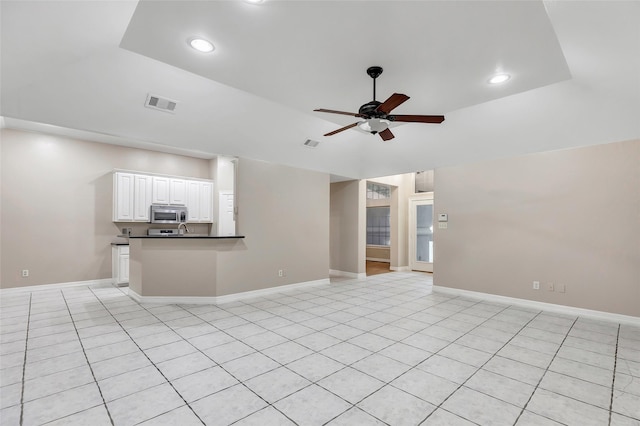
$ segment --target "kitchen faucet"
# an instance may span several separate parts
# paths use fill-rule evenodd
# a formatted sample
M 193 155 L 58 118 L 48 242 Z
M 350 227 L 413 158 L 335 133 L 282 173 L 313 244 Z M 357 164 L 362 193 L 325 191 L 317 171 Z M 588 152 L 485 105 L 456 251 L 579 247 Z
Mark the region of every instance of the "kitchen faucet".
M 180 230 L 181 226 L 184 226 L 185 234 L 190 232 L 189 228 L 188 228 L 186 223 L 184 222 L 180 222 L 178 225 L 178 233 L 180 233 Z

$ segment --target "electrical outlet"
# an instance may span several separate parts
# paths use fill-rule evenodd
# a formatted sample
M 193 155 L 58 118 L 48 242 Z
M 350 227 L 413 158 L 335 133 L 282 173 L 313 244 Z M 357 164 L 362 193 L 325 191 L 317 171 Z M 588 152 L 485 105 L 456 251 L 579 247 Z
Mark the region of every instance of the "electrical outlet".
M 278 277 L 283 277 L 284 275 L 284 271 L 283 269 L 279 269 L 278 272 Z
M 554 290 L 554 284 L 553 282 L 549 282 L 547 285 L 547 290 L 551 292 L 555 291 Z
M 23 269 L 22 272 L 22 277 L 29 277 L 29 270 L 27 269 Z
M 538 281 L 533 281 L 533 289 L 535 290 L 539 290 L 540 288 L 540 282 Z

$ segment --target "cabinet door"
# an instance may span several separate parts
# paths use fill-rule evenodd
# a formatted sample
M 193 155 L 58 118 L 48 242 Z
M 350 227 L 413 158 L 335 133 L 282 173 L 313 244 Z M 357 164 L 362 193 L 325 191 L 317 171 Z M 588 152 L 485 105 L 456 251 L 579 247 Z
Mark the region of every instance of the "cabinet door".
M 118 283 L 129 283 L 129 254 L 120 254 L 119 259 L 119 270 Z
M 129 282 L 129 246 L 112 246 L 112 273 L 113 283 L 117 285 L 120 284 L 124 284 Z
M 201 222 L 205 222 L 209 223 L 213 222 L 213 184 L 210 182 L 200 182 L 200 194 L 199 217 Z
M 154 176 L 152 180 L 152 204 L 169 204 L 170 198 L 170 178 L 160 177 L 156 177 Z
M 199 222 L 201 218 L 200 217 L 200 206 L 201 182 L 197 181 L 187 181 L 187 200 L 186 204 L 188 212 L 188 222 Z
M 170 179 L 169 204 L 173 204 L 186 205 L 187 199 L 186 180 L 180 179 Z
M 152 177 L 145 175 L 134 175 L 134 219 L 136 221 L 143 221 L 148 222 L 150 219 L 150 207 L 152 199 Z
M 114 214 L 113 221 L 134 221 L 134 175 L 129 173 L 124 173 L 118 172 L 114 174 Z

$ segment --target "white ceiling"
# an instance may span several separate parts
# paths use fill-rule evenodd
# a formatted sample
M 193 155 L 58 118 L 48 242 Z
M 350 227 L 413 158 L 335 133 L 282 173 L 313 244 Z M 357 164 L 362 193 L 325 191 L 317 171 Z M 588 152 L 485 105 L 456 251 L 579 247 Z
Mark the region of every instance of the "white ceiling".
M 242 156 L 354 178 L 382 176 L 536 152 L 640 138 L 640 1 L 455 1 L 267 1 L 257 6 L 239 0 L 219 1 L 0 1 L 1 25 L 1 112 L 6 126 L 64 134 L 100 141 L 206 157 L 218 154 Z M 316 107 L 354 112 L 372 98 L 372 81 L 364 71 L 373 64 L 385 68 L 377 83 L 377 97 L 381 102 L 396 91 L 412 97 L 393 112 L 400 114 L 445 114 L 446 120 L 441 125 L 410 123 L 393 125 L 394 139 L 388 143 L 355 128 L 327 138 L 321 135 L 357 120 L 352 117 L 312 112 Z M 148 93 L 179 101 L 175 114 L 156 111 L 143 106 Z M 212 54 L 195 53 L 186 43 L 191 36 L 204 36 L 217 46 Z M 501 86 L 488 86 L 487 79 L 499 70 L 509 72 L 513 79 Z M 308 138 L 322 142 L 312 150 L 301 145 Z

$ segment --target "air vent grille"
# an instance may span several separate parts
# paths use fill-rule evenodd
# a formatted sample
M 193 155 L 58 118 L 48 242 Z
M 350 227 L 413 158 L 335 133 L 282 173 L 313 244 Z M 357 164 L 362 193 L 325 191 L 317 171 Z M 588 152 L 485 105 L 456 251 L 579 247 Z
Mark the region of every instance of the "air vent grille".
M 308 139 L 304 142 L 304 146 L 311 148 L 315 148 L 320 144 L 318 143 L 320 142 L 316 141 L 309 139 Z
M 175 113 L 175 110 L 177 105 L 177 101 L 175 101 L 165 98 L 156 95 L 148 94 L 145 104 L 146 107 L 162 111 L 171 113 Z

